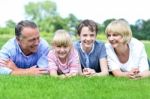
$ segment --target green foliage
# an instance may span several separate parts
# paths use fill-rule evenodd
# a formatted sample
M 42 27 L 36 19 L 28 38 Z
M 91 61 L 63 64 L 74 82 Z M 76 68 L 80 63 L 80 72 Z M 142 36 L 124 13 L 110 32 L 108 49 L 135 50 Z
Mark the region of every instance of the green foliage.
M 76 23 L 77 25 L 78 19 L 72 14 L 71 13 L 68 17 L 64 18 L 63 18 L 57 13 L 56 4 L 50 0 L 48 1 L 44 1 L 35 3 L 33 2 L 28 3 L 25 7 L 25 11 L 28 18 L 36 22 L 38 25 L 41 31 L 46 32 L 50 32 L 52 33 L 59 29 L 64 29 L 70 31 L 75 31 Z
M 97 39 L 102 41 L 106 41 L 106 39 L 107 39 L 105 34 L 104 33 L 100 33 L 97 35 Z
M 113 17 L 112 19 L 108 19 L 103 22 L 104 28 L 105 29 L 107 27 L 109 23 L 115 20 Z
M 145 46 L 146 51 L 149 58 L 150 60 L 150 41 L 143 41 L 143 42 Z
M 9 20 L 7 21 L 6 22 L 6 27 L 14 29 L 16 25 L 16 24 L 13 20 Z
M 79 20 L 75 15 L 71 14 L 68 16 L 64 18 L 61 17 L 57 11 L 57 8 L 56 3 L 51 0 L 43 0 L 45 1 L 35 2 L 30 2 L 24 7 L 25 9 L 26 19 L 28 19 L 34 21 L 39 27 L 40 31 L 48 33 L 53 33 L 57 30 L 60 29 L 64 29 L 71 32 L 73 34 L 75 34 L 77 25 L 78 25 L 80 21 Z M 140 19 L 134 24 L 136 25 L 131 25 L 132 30 L 133 32 L 133 36 L 141 40 L 150 40 L 150 19 L 145 21 L 145 20 Z M 12 33 L 12 31 L 11 29 L 9 30 L 8 28 L 14 28 L 16 23 L 12 20 L 8 20 L 6 23 L 6 26 L 4 30 L 4 28 L 0 28 L 0 34 L 11 33 Z M 98 33 L 104 33 L 107 25 L 112 21 L 115 19 L 113 17 L 112 19 L 108 19 L 106 20 L 101 24 L 98 23 L 98 27 L 99 29 Z M 102 38 L 98 36 L 98 39 L 100 39 Z
M 133 36 L 141 40 L 150 40 L 150 19 L 146 21 L 141 19 L 137 20 L 135 25 L 131 25 L 132 30 L 133 32 Z
M 26 5 L 25 6 L 25 10 L 27 17 L 28 17 L 32 20 L 36 21 L 37 22 L 41 21 L 46 18 L 48 17 L 52 17 L 56 15 L 57 15 L 56 10 L 56 4 L 50 0 L 46 0 L 48 1 L 36 2 L 38 3 L 30 2 Z
M 73 32 L 77 31 L 76 30 L 77 25 L 79 24 L 79 20 L 72 14 L 68 14 L 70 15 L 66 18 L 67 22 L 67 27 L 71 28 L 67 30 L 69 30 Z
M 35 3 L 33 2 L 28 3 L 25 7 L 26 16 L 31 20 L 35 21 L 39 26 L 41 31 L 49 32 L 53 32 L 55 27 L 53 25 L 54 20 L 55 22 L 54 17 L 59 15 L 58 14 L 56 11 L 56 4 L 50 0 L 48 0 L 44 1 Z
M 69 78 L 65 79 L 53 78 L 49 76 L 0 76 L 0 99 L 138 99 L 147 99 L 147 97 L 150 97 L 149 91 L 150 87 L 149 85 L 150 79 L 147 78 L 139 80 L 133 80 L 125 78 L 119 78 L 110 76 L 104 77 L 95 77 L 91 78 L 85 77 L 77 77 Z
M 40 34 L 41 36 L 42 37 L 47 40 L 48 43 L 51 44 L 52 39 L 54 35 L 54 33 L 41 32 Z
M 14 33 L 14 28 L 4 27 L 3 29 L 1 26 L 0 31 L 0 35 L 5 34 L 10 34 L 10 35 Z

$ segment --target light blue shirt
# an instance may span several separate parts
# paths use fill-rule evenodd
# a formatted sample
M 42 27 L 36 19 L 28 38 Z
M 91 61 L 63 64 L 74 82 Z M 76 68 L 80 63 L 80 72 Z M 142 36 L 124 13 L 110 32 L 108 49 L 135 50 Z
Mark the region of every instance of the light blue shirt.
M 40 42 L 37 50 L 38 51 L 28 56 L 25 55 L 22 51 L 19 45 L 18 44 L 17 40 L 14 38 L 11 39 L 4 45 L 0 51 L 0 59 L 5 60 L 11 59 L 16 65 L 19 68 L 24 68 L 22 69 L 29 68 L 36 65 L 41 67 L 46 66 L 47 66 L 48 63 L 47 58 L 46 58 L 49 51 L 49 46 L 47 42 L 43 39 L 41 37 Z M 0 65 L 0 74 L 10 74 L 12 70 L 8 68 L 4 67 L 1 67 Z

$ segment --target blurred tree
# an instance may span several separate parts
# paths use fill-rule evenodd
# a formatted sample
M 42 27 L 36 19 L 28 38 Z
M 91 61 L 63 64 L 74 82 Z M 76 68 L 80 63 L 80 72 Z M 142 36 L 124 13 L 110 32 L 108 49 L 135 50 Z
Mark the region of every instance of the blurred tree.
M 131 25 L 132 30 L 133 32 L 133 36 L 141 40 L 150 40 L 150 19 L 146 21 L 142 19 L 138 19 L 135 23 L 135 25 Z
M 137 29 L 139 31 L 143 29 L 144 21 L 143 19 L 139 19 L 135 22 L 135 26 Z
M 16 23 L 12 20 L 7 20 L 6 23 L 6 27 L 11 28 L 13 28 L 14 29 L 16 25 Z
M 35 21 L 37 21 L 37 22 L 42 20 L 48 17 L 52 17 L 57 15 L 56 8 L 56 4 L 50 0 L 41 2 L 33 3 L 35 2 L 30 2 L 26 5 L 25 6 L 25 10 L 27 17 Z
M 50 0 L 48 0 L 44 1 L 35 3 L 34 2 L 30 2 L 26 5 L 25 6 L 26 17 L 30 19 L 31 20 L 35 21 L 39 26 L 41 31 L 49 32 L 53 32 L 55 28 L 55 26 L 53 26 L 53 22 L 55 21 L 55 17 L 59 15 L 58 14 L 56 11 L 56 4 Z
M 49 32 L 53 33 L 54 32 L 58 29 L 65 29 L 69 31 L 74 31 L 76 26 L 78 22 L 78 19 L 72 14 L 71 13 L 68 17 L 64 18 L 63 18 L 57 13 L 56 4 L 50 0 L 46 1 L 38 2 L 37 3 L 31 2 L 26 5 L 25 6 L 26 17 L 31 20 L 35 21 L 39 26 L 40 30 L 44 32 Z
M 103 22 L 104 28 L 106 28 L 109 23 L 114 20 L 115 20 L 113 17 L 112 19 L 108 19 Z
M 99 29 L 100 34 L 101 33 L 104 33 L 107 26 L 111 21 L 115 20 L 113 17 L 112 19 L 108 19 L 104 21 L 100 26 L 100 24 L 98 25 Z
M 71 27 L 69 28 L 73 31 L 75 31 L 75 30 L 77 26 L 78 23 L 79 25 L 79 19 L 78 21 L 77 17 L 72 14 L 69 14 L 69 16 L 67 18 L 68 23 L 67 21 L 68 27 Z
M 144 39 L 149 40 L 150 40 L 150 19 L 144 22 L 143 31 Z

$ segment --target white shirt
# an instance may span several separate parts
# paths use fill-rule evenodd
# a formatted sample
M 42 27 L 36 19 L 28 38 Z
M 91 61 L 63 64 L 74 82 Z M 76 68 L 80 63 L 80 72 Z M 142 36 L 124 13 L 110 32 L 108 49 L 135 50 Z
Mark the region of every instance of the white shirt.
M 119 69 L 124 72 L 130 71 L 131 69 L 135 68 L 139 68 L 140 72 L 142 72 L 146 70 L 150 70 L 149 69 L 147 58 L 147 55 L 145 50 L 144 45 L 143 43 L 134 38 L 132 38 L 128 45 L 129 45 L 129 58 L 127 62 L 125 63 L 121 63 L 118 58 L 113 48 L 110 43 L 106 43 L 105 46 L 106 46 L 106 50 L 108 57 L 107 56 L 108 61 L 108 65 L 110 70 L 111 71 Z

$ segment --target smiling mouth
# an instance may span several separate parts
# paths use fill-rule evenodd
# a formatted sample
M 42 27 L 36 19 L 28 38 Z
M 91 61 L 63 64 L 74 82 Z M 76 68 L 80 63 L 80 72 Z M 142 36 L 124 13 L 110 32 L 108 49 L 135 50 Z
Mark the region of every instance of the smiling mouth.
M 32 46 L 34 47 L 30 47 L 33 48 L 37 48 L 39 46 Z
M 65 53 L 59 53 L 59 55 L 65 55 Z
M 111 44 L 115 44 L 117 42 L 111 41 L 110 42 Z
M 91 45 L 91 43 L 87 43 L 87 42 L 84 44 Z

